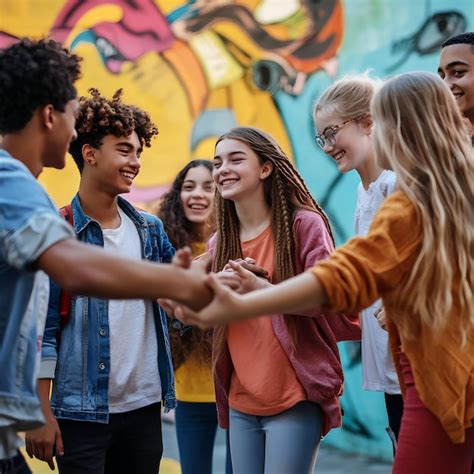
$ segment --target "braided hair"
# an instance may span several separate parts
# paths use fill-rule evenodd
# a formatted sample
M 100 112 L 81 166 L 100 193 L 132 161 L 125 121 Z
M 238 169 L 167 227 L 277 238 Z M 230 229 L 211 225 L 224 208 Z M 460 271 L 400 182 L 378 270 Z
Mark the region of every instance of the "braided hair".
M 321 216 L 334 244 L 334 239 L 328 218 L 320 206 L 312 196 L 303 179 L 282 149 L 270 135 L 258 129 L 249 127 L 237 127 L 224 134 L 217 140 L 216 145 L 220 142 L 227 139 L 238 140 L 248 146 L 258 157 L 262 164 L 268 161 L 274 166 L 272 172 L 264 182 L 264 194 L 266 202 L 271 212 L 271 221 L 272 231 L 275 241 L 275 269 L 272 280 L 277 283 L 295 276 L 296 271 L 295 252 L 295 244 L 292 232 L 293 219 L 296 212 L 300 207 L 316 212 Z M 213 271 L 221 271 L 230 259 L 243 258 L 239 235 L 239 224 L 234 201 L 223 199 L 217 192 L 215 202 L 217 230 L 217 237 L 213 263 Z M 215 329 L 214 344 L 214 360 L 222 348 L 225 337 L 225 328 L 221 327 Z M 284 316 L 294 347 L 296 343 L 296 329 L 294 317 Z

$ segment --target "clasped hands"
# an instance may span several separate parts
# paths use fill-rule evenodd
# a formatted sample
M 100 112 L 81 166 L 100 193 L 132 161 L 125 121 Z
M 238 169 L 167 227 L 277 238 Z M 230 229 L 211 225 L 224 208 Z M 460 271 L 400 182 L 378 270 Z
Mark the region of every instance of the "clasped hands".
M 177 319 L 185 325 L 194 326 L 204 329 L 226 322 L 226 315 L 238 313 L 239 296 L 252 291 L 264 288 L 270 285 L 268 272 L 249 257 L 242 259 L 230 260 L 220 272 L 207 274 L 204 279 L 204 286 L 212 292 L 212 300 L 196 312 L 187 306 L 169 299 L 158 299 L 159 303 L 169 316 Z M 192 270 L 194 266 L 199 273 L 204 268 L 209 269 L 211 258 L 208 253 L 193 259 L 189 247 L 177 251 L 171 265 Z

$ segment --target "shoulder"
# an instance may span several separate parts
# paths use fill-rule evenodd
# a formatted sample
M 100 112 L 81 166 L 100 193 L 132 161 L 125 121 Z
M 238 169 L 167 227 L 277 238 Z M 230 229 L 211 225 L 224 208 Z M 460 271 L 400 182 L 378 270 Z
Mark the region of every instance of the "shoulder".
M 410 236 L 416 235 L 420 229 L 421 224 L 416 207 L 406 194 L 401 191 L 395 191 L 384 200 L 373 220 L 371 229 L 376 229 L 384 231 L 396 238 L 400 238 L 404 240 Z
M 306 229 L 310 228 L 315 229 L 319 229 L 327 231 L 325 222 L 320 214 L 314 211 L 302 208 L 300 208 L 296 211 L 293 223 L 293 229 Z
M 381 175 L 378 186 L 382 194 L 386 197 L 394 192 L 396 187 L 396 175 L 393 171 L 389 170 L 384 170 Z
M 314 211 L 301 208 L 296 213 L 293 223 L 293 233 L 295 241 L 298 247 L 306 247 L 310 248 L 315 247 L 323 247 L 332 250 L 333 246 L 329 231 L 324 220 L 320 214 Z

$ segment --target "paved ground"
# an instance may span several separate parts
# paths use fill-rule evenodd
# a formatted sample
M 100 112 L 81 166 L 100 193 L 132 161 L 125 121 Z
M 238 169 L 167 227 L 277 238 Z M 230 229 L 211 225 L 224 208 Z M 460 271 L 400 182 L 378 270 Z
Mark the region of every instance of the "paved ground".
M 318 457 L 316 473 L 319 474 L 390 474 L 391 470 L 390 464 L 360 456 L 346 453 L 327 446 L 323 443 Z M 164 449 L 164 458 L 161 465 L 160 474 L 180 474 L 179 458 L 176 440 L 174 424 L 165 422 L 163 425 Z M 214 454 L 214 474 L 224 474 L 225 446 L 225 436 L 223 431 L 219 431 L 217 437 L 217 442 Z M 46 474 L 52 472 L 44 462 L 28 460 L 34 474 Z M 283 473 L 286 474 L 298 474 L 296 473 Z
M 346 453 L 327 446 L 323 443 L 320 450 L 315 473 L 320 474 L 391 474 L 391 465 L 385 462 L 371 459 L 361 456 Z M 171 460 L 178 460 L 179 456 L 177 446 L 174 425 L 169 423 L 163 423 L 164 447 L 165 456 L 173 464 L 167 464 L 165 472 L 164 465 L 161 470 L 162 474 L 180 474 L 178 461 L 175 465 Z M 224 474 L 225 446 L 225 436 L 223 431 L 218 431 L 217 440 L 214 455 L 214 474 Z M 284 473 L 287 474 L 297 474 L 295 473 Z

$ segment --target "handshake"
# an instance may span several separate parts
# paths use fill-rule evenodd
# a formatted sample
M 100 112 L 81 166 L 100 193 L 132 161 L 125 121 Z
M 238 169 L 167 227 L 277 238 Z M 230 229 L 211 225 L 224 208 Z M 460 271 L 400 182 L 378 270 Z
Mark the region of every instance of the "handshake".
M 189 326 L 195 326 L 204 329 L 236 319 L 240 319 L 240 305 L 239 296 L 271 285 L 268 272 L 251 258 L 231 260 L 226 264 L 222 271 L 215 273 L 211 272 L 212 257 L 209 253 L 205 253 L 193 259 L 189 248 L 178 249 L 171 265 L 181 269 L 186 269 L 192 283 L 182 296 L 179 302 L 171 299 L 163 298 L 157 299 L 160 306 L 167 312 L 169 316 L 178 320 L 183 324 Z

